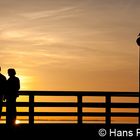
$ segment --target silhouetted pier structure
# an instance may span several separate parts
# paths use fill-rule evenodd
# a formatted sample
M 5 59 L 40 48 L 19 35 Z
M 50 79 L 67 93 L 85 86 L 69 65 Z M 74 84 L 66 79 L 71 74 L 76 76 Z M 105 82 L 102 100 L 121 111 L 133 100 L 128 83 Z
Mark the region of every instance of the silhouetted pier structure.
M 21 91 L 19 92 L 20 96 L 28 96 L 29 98 L 29 102 L 18 102 L 16 103 L 17 107 L 29 107 L 29 111 L 27 112 L 17 112 L 17 116 L 28 116 L 29 118 L 29 122 L 28 124 L 32 125 L 34 124 L 35 116 L 61 116 L 65 117 L 69 116 L 73 116 L 77 117 L 77 124 L 81 125 L 82 123 L 83 125 L 83 117 L 87 116 L 90 117 L 105 117 L 105 124 L 109 125 L 112 124 L 111 119 L 111 117 L 138 117 L 138 124 L 140 124 L 140 119 L 139 114 L 140 114 L 139 110 L 138 112 L 112 112 L 111 109 L 116 108 L 127 108 L 125 109 L 131 108 L 140 110 L 139 109 L 139 102 L 126 102 L 127 99 L 126 98 L 125 102 L 113 102 L 111 101 L 112 97 L 126 97 L 124 98 L 131 97 L 139 97 L 139 93 L 137 92 L 113 92 L 85 91 Z M 77 101 L 75 102 L 41 102 L 35 102 L 35 97 L 42 97 L 40 96 L 44 97 L 48 96 L 57 97 L 76 97 Z M 77 108 L 77 112 L 35 112 L 35 107 L 72 107 Z M 83 98 L 86 97 L 103 97 L 105 98 L 105 102 L 83 102 Z M 105 110 L 105 112 L 83 112 L 83 108 L 85 107 L 88 108 L 104 108 Z M 6 114 L 6 112 L 2 112 L 2 115 L 5 116 Z M 6 105 L 4 102 L 4 106 Z

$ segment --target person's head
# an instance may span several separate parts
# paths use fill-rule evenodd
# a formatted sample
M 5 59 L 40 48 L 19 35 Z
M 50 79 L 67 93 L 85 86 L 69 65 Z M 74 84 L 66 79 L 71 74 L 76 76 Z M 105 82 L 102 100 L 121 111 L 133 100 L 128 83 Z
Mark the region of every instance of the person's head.
M 15 76 L 16 74 L 16 73 L 15 69 L 11 68 L 9 68 L 8 71 L 8 75 L 11 76 Z

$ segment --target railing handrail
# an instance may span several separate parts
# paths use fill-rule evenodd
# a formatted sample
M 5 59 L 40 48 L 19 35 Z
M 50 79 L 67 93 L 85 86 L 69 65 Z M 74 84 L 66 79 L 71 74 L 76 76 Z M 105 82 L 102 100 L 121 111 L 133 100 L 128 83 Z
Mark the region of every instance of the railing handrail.
M 19 91 L 19 94 L 22 95 L 27 95 L 31 94 L 34 95 L 38 96 L 36 95 L 42 96 L 46 95 L 47 96 L 58 96 L 56 95 L 61 96 L 79 96 L 77 95 L 84 96 L 125 96 L 123 97 L 127 96 L 132 97 L 137 97 L 139 96 L 139 92 L 125 92 L 117 91 L 113 92 L 109 91 Z
M 140 112 L 139 103 L 131 103 L 127 102 L 123 103 L 112 103 L 111 101 L 111 97 L 139 97 L 139 92 L 121 92 L 115 91 L 117 92 L 95 91 L 19 91 L 19 95 L 22 96 L 29 96 L 29 102 L 18 102 L 16 103 L 17 107 L 29 107 L 29 112 L 17 112 L 17 115 L 20 116 L 25 116 L 29 115 L 29 124 L 34 124 L 34 116 L 52 116 L 50 115 L 57 116 L 77 116 L 78 118 L 78 124 L 82 124 L 82 117 L 85 116 L 105 116 L 106 118 L 106 124 L 110 124 L 111 122 L 111 116 L 119 116 L 123 117 L 128 116 L 139 117 L 139 123 L 140 121 L 139 113 L 135 112 L 121 113 L 117 112 L 113 113 L 111 112 L 111 108 L 135 108 L 139 108 L 139 112 Z M 77 98 L 77 102 L 35 102 L 35 96 L 76 96 Z M 52 107 L 77 107 L 78 112 L 34 112 L 34 107 L 47 107 L 45 106 Z M 101 96 L 105 96 L 105 102 L 99 103 L 96 102 L 92 103 L 86 103 L 82 101 L 83 96 L 96 96 L 100 97 Z M 86 113 L 82 111 L 83 106 L 84 107 L 93 107 L 106 108 L 106 112 L 98 113 L 100 112 L 92 112 L 94 113 L 88 112 Z M 4 115 L 7 113 L 3 112 L 2 115 Z M 4 106 L 6 106 L 6 103 L 4 103 Z

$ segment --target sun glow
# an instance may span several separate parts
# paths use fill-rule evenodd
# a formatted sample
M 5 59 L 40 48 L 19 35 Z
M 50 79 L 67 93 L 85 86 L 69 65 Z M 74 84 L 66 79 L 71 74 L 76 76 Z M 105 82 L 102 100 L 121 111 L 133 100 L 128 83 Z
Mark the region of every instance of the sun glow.
M 20 120 L 16 120 L 15 123 L 16 125 L 21 123 Z
M 33 80 L 33 78 L 29 76 L 18 75 L 19 79 L 20 79 L 20 83 L 21 87 L 20 90 L 27 90 L 31 88 L 30 86 L 33 84 L 31 84 Z
M 21 85 L 20 90 L 26 90 L 30 89 L 31 85 L 32 85 L 33 77 L 31 76 L 29 76 L 25 74 L 20 74 L 20 73 L 17 69 L 17 75 L 16 75 L 20 80 L 20 87 Z M 9 78 L 8 74 L 5 74 L 7 79 Z

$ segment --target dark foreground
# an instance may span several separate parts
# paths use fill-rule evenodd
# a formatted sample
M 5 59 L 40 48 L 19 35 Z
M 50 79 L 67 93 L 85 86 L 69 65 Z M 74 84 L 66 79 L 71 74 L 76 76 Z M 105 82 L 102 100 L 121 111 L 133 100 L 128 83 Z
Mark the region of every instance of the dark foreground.
M 52 139 L 58 140 L 56 139 L 60 140 L 64 139 L 65 140 L 69 139 L 70 140 L 81 140 L 79 139 L 86 140 L 111 139 L 131 139 L 140 139 L 140 126 L 138 125 L 124 125 L 120 124 L 107 126 L 106 125 L 94 124 L 86 125 L 66 124 L 39 124 L 37 125 L 17 125 L 14 127 L 9 127 L 5 125 L 0 125 L 0 139 L 6 140 L 9 139 L 18 139 L 18 140 L 22 139 L 26 140 L 30 139 L 31 140 L 35 139 L 44 140 L 54 140 Z

